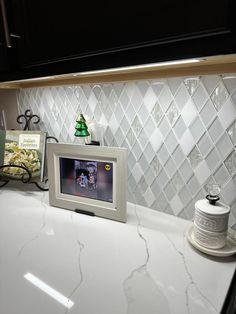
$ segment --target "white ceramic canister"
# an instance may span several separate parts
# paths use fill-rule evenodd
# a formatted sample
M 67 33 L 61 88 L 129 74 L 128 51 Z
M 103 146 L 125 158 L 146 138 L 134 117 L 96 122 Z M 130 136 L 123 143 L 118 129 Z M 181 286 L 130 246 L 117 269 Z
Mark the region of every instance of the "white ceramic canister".
M 194 237 L 196 241 L 201 245 L 208 248 L 217 249 L 224 247 L 226 240 L 228 227 L 228 223 L 230 208 L 219 201 L 219 197 L 216 193 L 207 195 L 206 199 L 198 200 L 195 205 L 194 226 Z M 216 190 L 216 187 L 213 188 Z
M 201 229 L 214 232 L 223 232 L 227 230 L 228 228 L 228 220 L 229 218 L 230 208 L 227 206 L 218 201 L 214 205 L 209 203 L 210 202 L 206 199 L 202 199 L 202 200 L 197 201 L 195 205 L 195 213 L 194 220 L 195 224 L 201 228 Z
M 199 243 L 201 246 L 212 249 L 219 249 L 225 246 L 227 231 L 221 232 L 213 232 L 205 230 L 201 228 L 194 223 L 194 237 L 195 241 Z

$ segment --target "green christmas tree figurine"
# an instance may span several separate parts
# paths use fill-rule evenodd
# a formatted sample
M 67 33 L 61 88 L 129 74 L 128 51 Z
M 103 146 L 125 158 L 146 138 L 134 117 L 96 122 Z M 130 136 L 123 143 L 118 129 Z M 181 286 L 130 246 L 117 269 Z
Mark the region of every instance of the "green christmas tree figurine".
M 86 124 L 86 121 L 83 115 L 84 114 L 80 114 L 76 121 L 76 125 L 75 128 L 76 130 L 74 135 L 77 137 L 86 137 L 90 135 L 89 131 L 88 133 L 88 128 Z

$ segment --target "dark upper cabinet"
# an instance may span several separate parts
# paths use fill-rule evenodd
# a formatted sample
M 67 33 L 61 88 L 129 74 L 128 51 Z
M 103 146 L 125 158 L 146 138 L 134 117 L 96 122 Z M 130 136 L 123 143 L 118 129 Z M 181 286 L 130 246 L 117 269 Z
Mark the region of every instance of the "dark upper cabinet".
M 234 16 L 235 8 L 235 0 L 175 0 L 119 1 L 88 1 L 70 0 L 66 1 L 54 0 L 7 0 L 7 7 L 11 37 L 14 48 L 17 52 L 18 66 L 23 76 L 28 75 L 56 74 L 76 71 L 154 62 L 171 59 L 175 59 L 224 53 L 232 53 L 236 51 L 235 20 Z
M 7 49 L 5 46 L 4 35 L 3 37 L 0 31 L 0 73 L 3 72 L 7 71 L 9 68 L 8 64 Z
M 4 29 L 5 26 L 3 20 L 3 14 L 6 12 L 3 12 L 4 8 L 3 5 L 5 4 L 0 0 L 0 73 L 3 72 L 7 71 L 9 70 L 8 51 Z

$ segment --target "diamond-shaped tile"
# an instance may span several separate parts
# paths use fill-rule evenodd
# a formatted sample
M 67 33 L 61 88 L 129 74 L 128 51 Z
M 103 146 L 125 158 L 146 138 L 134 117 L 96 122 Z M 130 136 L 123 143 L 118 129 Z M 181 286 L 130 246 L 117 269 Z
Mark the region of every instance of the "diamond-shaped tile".
M 176 167 L 172 159 L 173 158 L 169 158 L 166 163 L 165 166 L 166 173 L 167 173 L 170 178 L 171 178 L 176 170 Z
M 116 133 L 115 135 L 116 141 L 119 146 L 121 146 L 122 142 L 123 144 L 124 139 L 124 135 L 120 128 L 119 128 Z
M 142 154 L 139 160 L 140 165 L 144 173 L 146 173 L 146 172 L 149 167 L 149 163 L 148 163 L 146 158 L 144 154 Z
M 185 156 L 179 144 L 173 153 L 172 156 L 172 157 L 177 167 L 179 167 L 181 165 L 185 158 Z
M 230 154 L 225 160 L 224 162 L 226 167 L 231 175 L 235 173 L 236 173 L 236 152 L 234 149 Z
M 199 77 L 195 77 L 191 78 L 188 78 L 184 79 L 184 83 L 191 97 L 193 95 L 198 86 L 199 82 Z
M 214 90 L 210 97 L 217 111 L 219 111 L 222 106 L 223 106 L 227 99 L 229 95 L 223 83 L 223 82 L 220 81 L 217 86 Z
M 174 101 L 172 101 L 168 109 L 167 110 L 166 115 L 169 121 L 170 125 L 173 125 L 177 119 L 179 115 L 179 112 L 176 105 Z
M 149 141 L 148 142 L 148 138 L 145 130 L 143 128 L 139 134 L 138 139 L 143 150 L 144 150 Z
M 208 130 L 210 136 L 213 142 L 215 143 L 223 133 L 223 128 L 218 118 L 216 118 L 210 126 Z
M 166 117 L 164 116 L 161 121 L 159 125 L 159 129 L 163 137 L 163 139 L 166 138 L 166 137 L 170 131 L 171 129 L 171 128 L 168 122 Z
M 161 161 L 162 165 L 164 165 L 168 159 L 169 157 L 170 156 L 166 147 L 164 143 L 159 150 L 157 154 L 160 161 Z
M 213 146 L 213 144 L 209 136 L 208 137 L 208 133 L 205 133 L 198 142 L 197 145 L 197 146 L 203 157 L 207 155 L 210 150 Z
M 157 101 L 153 108 L 151 114 L 153 118 L 153 119 L 155 122 L 157 126 L 161 120 L 163 116 L 163 112 L 158 102 Z
M 169 204 L 169 203 L 166 197 L 162 191 L 157 197 L 157 201 L 161 211 L 164 211 L 165 209 Z
M 103 91 L 106 97 L 108 98 L 110 94 L 112 91 L 112 84 L 103 84 Z M 89 85 L 85 85 L 86 87 Z
M 131 152 L 133 151 L 129 151 L 128 160 L 128 166 L 131 171 L 132 171 L 132 170 L 136 163 L 136 160 L 133 153 Z
M 121 130 L 122 130 L 124 134 L 127 134 L 128 130 L 129 132 L 130 125 L 128 121 L 125 116 L 124 117 L 120 123 Z M 115 119 L 113 120 L 112 118 L 110 121 L 111 125 L 113 125 Z
M 230 138 L 226 132 L 225 132 L 221 138 L 220 138 L 216 144 L 217 149 L 220 154 L 222 159 L 224 160 L 227 156 L 232 151 L 233 147 L 232 143 L 230 139 Z
M 218 114 L 221 125 L 226 129 L 236 120 L 236 105 L 232 102 L 230 98 L 228 98 L 228 99 L 224 105 L 222 107 Z
M 119 99 L 121 105 L 124 110 L 126 110 L 126 107 L 127 109 L 129 102 L 130 104 L 130 101 L 125 89 L 124 89 Z
M 139 118 L 142 124 L 144 124 L 148 118 L 149 116 L 149 112 L 147 110 L 145 105 L 143 104 L 142 104 L 137 114 L 137 115 Z
M 198 111 L 200 111 L 203 106 L 204 106 L 208 99 L 208 95 L 204 87 L 200 82 L 192 98 L 195 105 Z
M 122 83 L 115 83 L 117 84 L 113 84 L 113 87 L 114 91 L 119 99 L 119 97 L 120 97 L 124 89 L 125 85 Z
M 136 89 L 131 98 L 131 102 L 136 112 L 138 111 L 143 101 L 143 97 L 142 96 L 138 90 L 139 89 Z
M 146 202 L 149 207 L 154 203 L 155 199 L 155 194 L 153 194 L 152 190 L 149 188 L 147 188 L 146 192 L 144 194 L 144 198 Z
M 128 108 L 126 108 L 125 115 L 127 119 L 128 121 L 129 119 L 130 124 L 132 123 L 136 115 L 135 112 L 135 111 L 133 106 L 130 102 Z
M 150 115 L 144 126 L 145 131 L 148 136 L 151 136 L 149 135 L 153 134 L 154 131 L 156 127 Z
M 182 117 L 180 116 L 175 124 L 173 128 L 176 135 L 179 140 L 183 135 L 187 127 L 186 126 L 184 122 Z
M 188 187 L 191 193 L 191 196 L 194 197 L 198 192 L 200 188 L 200 185 L 196 177 L 196 176 L 193 175 L 190 179 L 187 184 L 188 184 Z
M 148 111 L 151 112 L 157 100 L 157 97 L 155 93 L 154 93 L 152 88 L 150 87 L 149 87 L 144 97 L 143 98 L 143 102 L 145 105 Z
M 228 172 L 224 164 L 223 164 L 215 171 L 214 176 L 215 180 L 218 185 L 222 186 L 228 181 L 230 177 Z
M 102 114 L 102 112 L 99 105 L 97 105 L 94 111 L 94 115 L 93 119 L 98 122 L 99 122 Z M 80 109 L 79 111 L 77 107 L 77 112 L 80 111 Z
M 164 86 L 164 82 L 162 81 L 157 80 L 157 81 L 155 80 L 151 82 L 152 89 L 156 95 L 158 97 L 160 94 Z
M 168 183 L 169 179 L 163 167 L 162 169 L 159 173 L 157 177 L 157 181 L 160 187 L 164 188 L 167 183 Z
M 220 79 L 221 78 L 217 75 L 211 75 L 207 76 L 209 75 L 204 76 L 206 75 L 202 76 L 201 80 L 205 88 L 209 95 L 211 94 L 216 87 Z
M 188 188 L 186 187 L 188 186 L 184 186 L 178 194 L 181 201 L 184 206 L 185 206 L 190 202 L 192 198 Z
M 151 168 L 150 166 L 145 173 L 146 183 L 147 181 L 148 186 L 151 186 L 153 182 L 156 177 Z
M 114 113 L 117 120 L 117 121 L 121 121 L 124 115 L 124 112 L 121 105 L 118 105 L 116 108 Z M 134 111 L 134 115 L 135 117 L 135 113 Z M 128 115 L 127 113 L 127 115 L 126 118 Z M 129 121 L 131 122 L 130 119 Z M 132 107 L 131 105 L 130 107 Z
M 151 185 L 150 187 L 153 193 L 153 194 L 157 196 L 160 192 L 161 190 L 159 185 L 158 182 L 157 178 L 155 178 L 155 179 Z
M 192 219 L 193 221 L 195 209 L 194 204 L 191 200 L 184 209 L 178 216 L 179 217 L 186 217 L 184 218 L 191 221 Z M 184 216 L 181 215 L 184 213 Z
M 234 146 L 236 146 L 236 120 L 229 128 L 227 131 L 228 134 Z
M 160 164 L 159 160 L 156 155 L 155 155 L 153 159 L 150 164 L 150 168 L 151 168 L 155 176 L 157 176 L 157 175 L 162 168 L 161 164 Z
M 195 169 L 203 159 L 201 154 L 197 147 L 198 146 L 194 146 L 194 147 L 190 153 L 189 152 L 188 158 L 193 169 Z
M 189 129 L 187 129 L 184 133 L 179 142 L 180 145 L 185 155 L 188 155 L 194 146 L 195 142 L 193 137 L 192 134 L 191 134 Z
M 230 205 L 234 203 L 236 199 L 236 192 L 235 194 L 236 189 L 236 185 L 234 181 L 235 180 L 229 180 L 226 184 L 221 191 L 221 194 L 223 197 L 227 202 Z
M 151 161 L 152 161 L 155 155 L 155 152 L 152 147 L 150 143 L 148 143 L 144 151 L 145 156 L 149 164 Z
M 139 163 L 136 163 L 132 170 L 132 174 L 136 182 L 136 184 L 139 182 L 143 174 L 143 172 L 141 166 L 140 167 Z
M 176 194 L 170 202 L 170 205 L 176 217 L 177 216 L 178 216 L 183 209 L 183 204 L 179 196 Z
M 138 117 L 136 116 L 132 124 L 132 129 L 136 135 L 137 137 L 142 129 L 142 125 Z
M 171 180 L 172 180 L 172 183 L 177 193 L 178 192 L 179 192 L 183 186 L 184 184 L 184 182 L 179 172 L 177 170 L 176 172 L 173 176 Z
M 186 104 L 190 97 L 188 92 L 184 84 L 181 84 L 177 92 L 176 93 L 175 98 L 175 102 L 176 102 L 179 109 L 179 110 L 183 110 L 182 109 Z
M 193 174 L 193 171 L 190 164 L 187 159 L 186 159 L 181 166 L 180 165 L 179 171 L 181 174 L 181 175 L 185 182 L 187 182 Z
M 168 87 L 168 86 L 165 85 L 160 94 L 158 98 L 158 99 L 163 111 L 165 112 L 169 106 L 173 99 L 173 97 Z
M 172 183 L 170 180 L 169 182 L 164 189 L 164 192 L 166 196 L 169 201 L 172 199 L 173 199 L 173 198 L 175 194 L 175 190 L 173 186 L 172 187 Z
M 136 138 L 134 132 L 133 133 L 132 129 L 129 129 L 128 133 L 127 134 L 127 138 L 130 146 L 131 148 L 134 144 L 136 140 Z
M 142 194 L 145 193 L 148 187 L 147 183 L 144 176 L 142 176 L 138 184 L 139 186 L 140 191 L 141 189 Z
M 224 75 L 222 76 L 224 85 L 225 85 L 227 90 L 229 94 L 232 94 L 236 89 L 236 75 Z
M 159 130 L 160 129 L 155 129 L 151 136 L 149 137 L 149 141 L 152 146 L 152 147 L 155 152 L 159 150 L 160 147 L 163 142 L 163 139 L 161 134 Z
M 136 141 L 132 149 L 132 150 L 137 161 L 139 161 L 139 159 L 142 153 L 142 149 L 138 141 Z
M 149 85 L 148 81 L 138 81 L 137 84 L 138 89 L 142 96 L 144 96 L 146 93 L 149 87 Z
M 214 147 L 206 157 L 205 159 L 208 166 L 211 171 L 213 171 L 219 166 L 220 162 L 220 157 L 216 149 Z
M 180 78 L 176 78 L 176 77 L 174 78 L 169 78 L 167 79 L 167 83 L 173 96 L 175 95 L 180 86 L 182 82 L 182 79 Z
M 211 172 L 205 160 L 204 159 L 194 171 L 195 174 L 198 180 L 198 181 L 200 184 L 201 185 L 208 179 L 211 174 Z
M 171 130 L 167 137 L 165 141 L 166 146 L 169 153 L 172 154 L 173 150 L 174 151 L 178 144 L 177 140 L 173 132 Z
M 201 111 L 200 110 L 200 115 L 203 122 L 206 127 L 208 127 L 214 119 L 216 115 L 216 110 L 211 100 L 209 99 L 203 107 Z
M 110 94 L 108 100 L 109 98 L 109 102 L 113 110 L 115 109 L 119 102 L 119 99 L 114 90 L 112 90 Z
M 197 111 L 193 102 L 190 98 L 189 100 L 183 108 L 181 112 L 181 115 L 186 126 L 188 126 L 190 125 L 197 115 Z
M 196 142 L 197 142 L 206 130 L 199 116 L 196 117 L 196 118 L 190 126 L 190 130 L 192 135 Z

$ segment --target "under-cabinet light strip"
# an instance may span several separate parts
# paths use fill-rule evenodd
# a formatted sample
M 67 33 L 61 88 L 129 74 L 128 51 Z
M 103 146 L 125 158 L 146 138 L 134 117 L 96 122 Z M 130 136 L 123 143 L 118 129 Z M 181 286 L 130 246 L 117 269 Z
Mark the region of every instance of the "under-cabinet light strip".
M 73 76 L 87 75 L 98 74 L 108 73 L 112 72 L 113 73 L 122 71 L 126 71 L 140 69 L 144 69 L 153 68 L 171 65 L 176 65 L 192 63 L 196 63 L 205 60 L 203 59 L 188 59 L 184 60 L 179 60 L 156 63 L 153 63 L 140 65 L 132 66 L 122 67 L 107 69 L 93 71 L 89 71 L 83 72 L 74 73 Z

